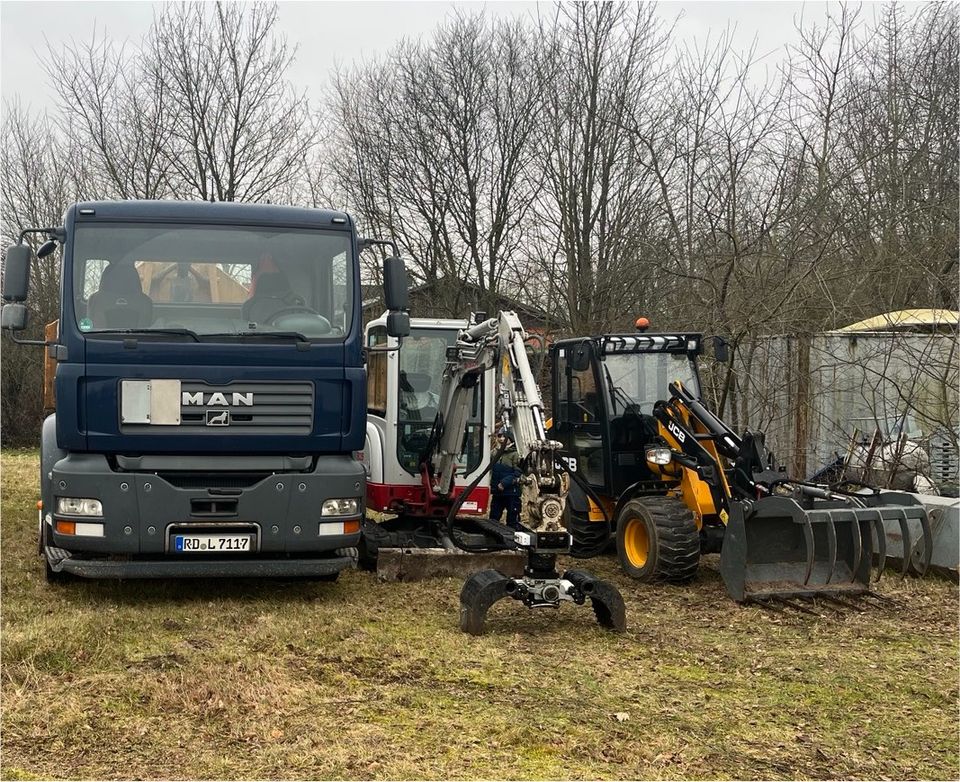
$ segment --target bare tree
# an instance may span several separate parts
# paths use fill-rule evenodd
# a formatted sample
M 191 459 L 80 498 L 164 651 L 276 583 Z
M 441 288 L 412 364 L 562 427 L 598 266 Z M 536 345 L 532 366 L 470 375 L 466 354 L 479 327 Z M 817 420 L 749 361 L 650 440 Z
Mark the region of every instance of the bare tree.
M 295 93 L 285 77 L 295 54 L 275 31 L 277 6 L 258 3 L 247 5 L 220 2 L 165 5 L 149 36 L 150 57 L 145 70 L 163 91 L 170 110 L 172 143 L 166 147 L 166 160 L 189 191 L 205 199 L 259 201 L 268 199 L 277 189 L 289 185 L 301 172 L 298 163 L 316 142 L 317 131 L 305 97 Z
M 99 38 L 95 30 L 92 41 L 85 43 L 71 43 L 60 52 L 52 52 L 44 63 L 49 80 L 61 99 L 61 115 L 56 119 L 62 136 L 84 141 L 97 158 L 93 171 L 99 197 L 140 198 L 152 199 L 171 194 L 168 157 L 163 151 L 170 140 L 170 113 L 163 84 L 145 68 L 147 64 L 142 55 L 128 56 L 124 48 L 116 46 L 105 37 Z
M 304 96 L 296 94 L 285 77 L 295 53 L 276 32 L 277 7 L 262 4 L 192 3 L 164 5 L 139 49 L 132 52 L 95 36 L 91 43 L 71 44 L 45 61 L 49 79 L 63 100 L 62 132 L 80 136 L 97 154 L 102 189 L 100 195 L 126 198 L 199 197 L 208 200 L 266 201 L 283 188 L 290 188 L 303 174 L 302 163 L 317 141 L 316 124 Z
M 619 313 L 626 303 L 624 294 L 643 278 L 641 249 L 652 196 L 651 182 L 643 176 L 640 145 L 625 126 L 628 117 L 638 115 L 655 102 L 662 76 L 660 63 L 667 37 L 651 6 L 631 7 L 619 4 L 575 4 L 558 6 L 556 17 L 540 23 L 539 37 L 545 42 L 538 65 L 544 86 L 540 110 L 541 124 L 537 139 L 538 164 L 543 170 L 545 193 L 537 202 L 537 222 L 548 232 L 541 238 L 547 271 L 573 331 L 602 330 L 623 317 Z
M 486 24 L 482 17 L 457 16 L 440 26 L 428 42 L 403 42 L 384 60 L 338 76 L 333 109 L 340 123 L 339 143 L 346 154 L 338 170 L 338 182 L 368 227 L 396 238 L 416 262 L 415 276 L 426 282 L 447 281 L 454 309 L 468 305 L 456 280 L 467 280 L 477 285 L 484 299 L 497 290 L 513 259 L 523 251 L 530 206 L 537 183 L 531 180 L 531 140 L 540 92 L 533 68 L 533 34 L 516 23 Z
M 3 145 L 0 184 L 0 207 L 3 217 L 0 239 L 5 247 L 18 242 L 21 230 L 31 227 L 55 227 L 60 225 L 64 207 L 89 192 L 82 152 L 78 146 L 59 135 L 47 117 L 33 117 L 18 102 L 4 103 L 2 129 Z M 19 348 L 3 335 L 2 418 L 5 442 L 30 442 L 37 436 L 42 413 L 43 385 L 43 352 L 36 348 Z M 42 338 L 45 324 L 58 319 L 60 280 L 60 258 L 58 252 L 41 259 L 34 256 L 31 271 L 31 289 L 28 304 L 31 314 L 27 337 Z M 36 238 L 29 234 L 26 241 L 35 244 Z

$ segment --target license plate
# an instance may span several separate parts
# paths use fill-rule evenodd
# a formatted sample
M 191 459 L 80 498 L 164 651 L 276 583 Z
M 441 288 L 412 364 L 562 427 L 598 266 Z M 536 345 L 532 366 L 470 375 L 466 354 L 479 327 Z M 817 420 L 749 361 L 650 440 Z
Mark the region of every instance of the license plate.
M 198 533 L 196 534 L 174 534 L 173 539 L 173 550 L 177 553 L 237 553 L 250 552 L 252 548 L 252 536 L 248 534 L 208 533 Z

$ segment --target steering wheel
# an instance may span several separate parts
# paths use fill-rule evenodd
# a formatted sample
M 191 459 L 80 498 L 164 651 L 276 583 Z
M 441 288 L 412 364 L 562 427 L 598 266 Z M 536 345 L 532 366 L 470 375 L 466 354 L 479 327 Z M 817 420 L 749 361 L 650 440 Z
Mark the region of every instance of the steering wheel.
M 311 315 L 319 329 L 325 333 L 331 331 L 332 327 L 330 321 L 315 310 L 305 305 L 292 305 L 281 309 L 272 314 L 266 322 L 267 325 L 278 325 L 276 320 L 292 315 L 300 314 Z

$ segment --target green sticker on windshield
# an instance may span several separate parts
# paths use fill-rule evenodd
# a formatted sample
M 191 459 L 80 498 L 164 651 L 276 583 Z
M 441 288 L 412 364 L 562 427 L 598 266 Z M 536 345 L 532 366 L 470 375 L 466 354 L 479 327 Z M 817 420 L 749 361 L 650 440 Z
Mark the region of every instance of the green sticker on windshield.
M 93 327 L 93 323 L 90 318 L 84 317 L 79 322 L 79 326 L 80 330 L 85 332 L 90 331 Z

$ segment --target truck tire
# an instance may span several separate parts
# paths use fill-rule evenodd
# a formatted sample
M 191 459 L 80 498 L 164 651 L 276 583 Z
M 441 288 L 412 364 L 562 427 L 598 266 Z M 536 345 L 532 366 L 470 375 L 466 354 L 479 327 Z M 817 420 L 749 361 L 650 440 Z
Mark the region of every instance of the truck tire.
M 622 507 L 617 519 L 617 551 L 619 560 L 625 572 L 633 578 L 643 581 L 661 581 L 678 584 L 687 583 L 695 577 L 698 568 L 700 555 L 700 538 L 694 515 L 679 498 L 663 497 L 638 498 L 629 501 Z

